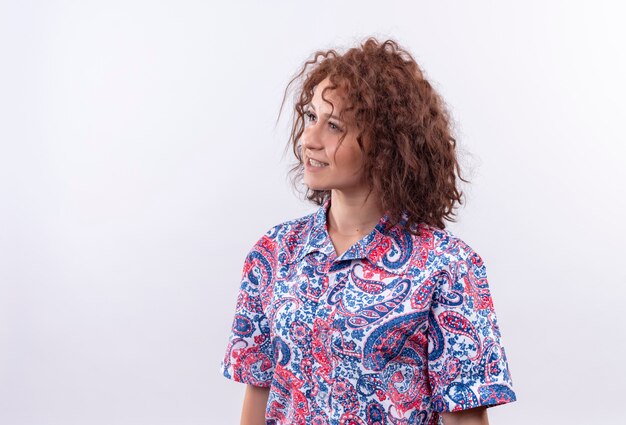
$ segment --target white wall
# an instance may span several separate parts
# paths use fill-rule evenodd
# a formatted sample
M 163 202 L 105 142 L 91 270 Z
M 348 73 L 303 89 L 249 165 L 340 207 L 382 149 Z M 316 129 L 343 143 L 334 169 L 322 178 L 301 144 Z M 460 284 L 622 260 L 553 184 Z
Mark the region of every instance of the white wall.
M 316 207 L 300 202 L 285 178 L 291 158 L 282 156 L 289 110 L 274 128 L 285 83 L 316 48 L 349 47 L 368 35 L 392 37 L 411 50 L 448 103 L 457 122 L 465 167 L 473 172 L 465 207 L 451 229 L 476 249 L 485 260 L 518 402 L 489 409 L 491 424 L 584 424 L 609 422 L 622 416 L 625 338 L 623 319 L 626 279 L 624 263 L 626 155 L 624 132 L 626 76 L 624 10 L 618 1 L 431 2 L 365 1 L 262 2 L 156 1 L 0 1 L 0 423 L 9 425 L 162 424 L 237 424 L 244 386 L 224 379 L 217 370 L 224 351 L 244 256 L 255 240 L 272 225 L 313 211 Z

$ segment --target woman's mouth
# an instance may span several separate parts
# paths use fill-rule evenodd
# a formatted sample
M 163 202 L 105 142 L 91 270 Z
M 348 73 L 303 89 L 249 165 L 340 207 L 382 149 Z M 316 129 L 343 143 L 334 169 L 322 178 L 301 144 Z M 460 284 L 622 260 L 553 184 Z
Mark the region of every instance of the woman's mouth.
M 308 160 L 308 164 L 312 166 L 312 167 L 321 168 L 328 166 L 329 164 L 314 160 L 315 159 L 309 158 Z

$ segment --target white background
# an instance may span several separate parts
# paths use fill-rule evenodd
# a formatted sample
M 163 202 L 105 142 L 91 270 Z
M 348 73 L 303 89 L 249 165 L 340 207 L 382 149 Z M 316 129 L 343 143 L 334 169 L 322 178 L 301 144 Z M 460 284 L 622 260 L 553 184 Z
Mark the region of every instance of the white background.
M 369 35 L 393 38 L 411 51 L 453 112 L 463 165 L 473 184 L 464 187 L 467 201 L 452 229 L 484 258 L 518 402 L 489 409 L 491 424 L 610 424 L 623 416 L 626 283 L 624 248 L 626 82 L 624 11 L 618 1 L 414 2 L 319 1 L 301 2 L 119 1 L 0 1 L 0 423 L 4 425 L 173 424 L 238 424 L 244 386 L 221 377 L 219 368 L 231 322 L 244 256 L 258 237 L 275 224 L 313 212 L 317 207 L 302 201 L 286 179 L 292 156 L 283 155 L 290 109 L 275 127 L 284 86 L 315 49 L 351 47 Z

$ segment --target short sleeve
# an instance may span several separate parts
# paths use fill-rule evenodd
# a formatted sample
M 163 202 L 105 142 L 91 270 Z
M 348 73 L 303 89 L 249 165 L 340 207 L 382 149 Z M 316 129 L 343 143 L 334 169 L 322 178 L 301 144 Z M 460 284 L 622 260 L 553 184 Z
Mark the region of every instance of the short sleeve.
M 273 378 L 274 366 L 269 323 L 264 311 L 265 300 L 268 296 L 274 273 L 273 253 L 274 249 L 273 242 L 264 235 L 248 253 L 244 261 L 243 270 L 230 333 L 229 339 L 221 365 L 221 371 L 224 376 L 235 381 L 262 387 L 269 387 Z
M 516 396 L 514 391 L 505 351 L 503 346 L 487 278 L 486 267 L 481 257 L 465 244 L 458 256 L 445 266 L 437 277 L 429 313 L 428 338 L 428 375 L 432 394 L 431 401 L 433 410 L 439 412 L 448 412 L 468 409 L 481 406 L 489 407 L 516 401 Z

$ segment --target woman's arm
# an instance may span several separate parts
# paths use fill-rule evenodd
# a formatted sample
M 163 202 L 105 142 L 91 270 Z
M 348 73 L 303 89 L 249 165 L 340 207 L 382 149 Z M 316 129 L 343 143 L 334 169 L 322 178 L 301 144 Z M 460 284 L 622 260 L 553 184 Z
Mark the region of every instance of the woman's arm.
M 473 408 L 455 412 L 442 412 L 441 415 L 442 416 L 444 425 L 489 425 L 486 406 L 484 406 Z
M 269 394 L 269 388 L 259 387 L 247 384 L 244 398 L 240 425 L 266 425 L 265 416 L 265 412 Z

